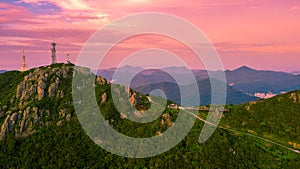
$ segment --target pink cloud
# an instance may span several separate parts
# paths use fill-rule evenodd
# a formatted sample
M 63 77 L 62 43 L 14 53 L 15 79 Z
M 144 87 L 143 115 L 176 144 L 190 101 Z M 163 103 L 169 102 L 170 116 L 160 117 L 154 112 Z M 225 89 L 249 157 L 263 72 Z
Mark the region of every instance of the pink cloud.
M 197 26 L 208 36 L 215 45 L 223 61 L 226 68 L 230 68 L 245 64 L 244 62 L 251 63 L 253 66 L 262 64 L 256 60 L 250 60 L 258 57 L 266 63 L 271 64 L 270 58 L 275 63 L 270 65 L 280 67 L 280 64 L 291 65 L 294 69 L 300 54 L 300 24 L 299 20 L 300 16 L 298 9 L 300 5 L 298 1 L 282 1 L 264 0 L 260 1 L 228 0 L 192 0 L 188 1 L 180 0 L 121 0 L 111 1 L 101 0 L 97 1 L 77 0 L 20 0 L 19 3 L 11 4 L 0 3 L 0 38 L 1 46 L 0 57 L 1 61 L 0 65 L 0 69 L 5 68 L 5 65 L 11 65 L 12 59 L 19 62 L 20 56 L 20 51 L 23 47 L 28 50 L 28 54 L 34 58 L 39 59 L 38 55 L 46 55 L 38 61 L 38 64 L 49 63 L 48 59 L 49 51 L 49 44 L 53 39 L 58 42 L 59 51 L 62 56 L 67 53 L 72 53 L 72 58 L 74 62 L 81 48 L 89 37 L 96 31 L 111 21 L 119 17 L 138 12 L 166 12 L 186 19 Z M 193 54 L 185 54 L 186 50 L 181 46 L 175 42 L 167 40 L 163 38 L 156 38 L 144 36 L 142 39 L 124 41 L 117 49 L 116 55 L 129 54 L 128 51 L 132 51 L 144 47 L 160 47 L 172 50 L 183 56 L 190 64 L 195 60 L 187 58 Z M 38 8 L 47 3 L 55 5 L 62 10 L 47 13 L 37 14 L 22 6 L 23 2 Z M 106 39 L 113 38 L 115 32 L 108 32 Z M 13 66 L 18 67 L 20 63 L 16 62 Z M 11 56 L 10 60 L 7 59 L 7 55 Z
M 19 2 L 31 3 L 32 4 L 41 5 L 46 2 L 54 4 L 62 8 L 62 9 L 73 10 L 89 10 L 93 8 L 88 5 L 88 2 L 90 1 L 80 0 L 20 0 Z
M 294 6 L 289 9 L 292 11 L 296 11 L 300 10 L 300 7 L 298 6 Z

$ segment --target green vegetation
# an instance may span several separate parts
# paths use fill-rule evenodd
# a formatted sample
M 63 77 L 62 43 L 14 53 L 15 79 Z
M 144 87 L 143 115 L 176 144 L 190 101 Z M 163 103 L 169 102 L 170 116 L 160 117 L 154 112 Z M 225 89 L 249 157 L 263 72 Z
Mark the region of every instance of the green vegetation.
M 197 121 L 185 139 L 169 151 L 154 157 L 136 159 L 121 157 L 110 153 L 98 146 L 89 138 L 81 127 L 73 108 L 72 103 L 71 91 L 72 73 L 66 78 L 62 79 L 58 89 L 64 91 L 64 95 L 60 97 L 45 97 L 41 101 L 31 97 L 31 102 L 26 106 L 35 107 L 50 112 L 50 116 L 44 116 L 37 120 L 47 123 L 51 120 L 52 124 L 36 127 L 36 132 L 26 137 L 16 138 L 13 129 L 0 143 L 0 168 L 297 168 L 300 164 L 300 156 L 294 152 L 244 134 L 239 134 L 218 128 L 207 142 L 199 145 L 198 140 L 203 125 L 202 121 Z M 282 142 L 291 147 L 288 143 L 300 141 L 299 116 L 300 111 L 299 102 L 300 91 L 296 91 L 296 95 L 289 93 L 268 100 L 236 106 L 230 105 L 226 107 L 231 111 L 223 116 L 220 125 L 234 129 L 266 136 L 275 141 Z M 149 137 L 165 132 L 176 119 L 179 111 L 171 109 L 166 109 L 163 114 L 168 114 L 161 116 L 152 122 L 144 124 L 136 123 L 121 117 L 112 101 L 110 84 L 98 84 L 95 88 L 95 92 L 100 109 L 105 118 L 113 128 L 119 132 L 132 137 Z M 0 87 L 1 103 L 8 103 L 15 95 L 17 86 L 23 79 L 24 73 L 18 72 L 8 72 L 0 75 Z M 59 113 L 62 108 L 73 116 L 69 121 L 63 121 L 61 125 L 56 125 L 61 118 Z M 136 106 L 145 104 L 148 110 L 147 98 L 143 95 Z M 103 93 L 107 94 L 106 102 L 101 103 Z M 8 105 L 8 111 L 16 107 Z M 200 112 L 200 116 L 205 116 L 205 112 Z M 1 124 L 6 116 L 2 116 Z M 17 98 L 12 103 L 18 103 Z M 61 67 L 61 65 L 54 65 L 54 67 Z M 11 84 L 9 89 L 6 84 Z
M 121 157 L 107 152 L 93 143 L 81 128 L 75 116 L 70 122 L 59 127 L 56 126 L 43 128 L 36 133 L 24 139 L 15 139 L 12 137 L 8 138 L 0 143 L 0 168 L 16 167 L 31 168 L 91 168 L 294 168 L 299 165 L 299 157 L 295 154 L 274 146 L 268 148 L 264 146 L 264 142 L 245 136 L 240 136 L 218 129 L 206 143 L 202 144 L 198 144 L 198 138 L 202 125 L 199 121 L 184 140 L 174 148 L 167 152 L 158 156 L 142 159 L 134 159 Z
M 300 103 L 299 99 L 300 91 L 293 91 L 288 93 L 274 97 L 270 99 L 266 100 L 255 101 L 248 103 L 236 106 L 227 106 L 227 108 L 231 110 L 231 114 L 226 114 L 224 119 L 222 119 L 222 125 L 224 126 L 228 125 L 232 128 L 242 131 L 249 131 L 258 135 L 266 137 L 285 144 L 289 142 L 300 144 Z M 299 144 L 299 147 L 295 147 L 300 148 Z
M 17 87 L 18 84 L 22 81 L 24 76 L 27 72 L 11 71 L 9 72 L 5 72 L 7 73 L 0 74 L 0 94 L 1 92 L 0 103 L 3 103 L 1 104 L 6 105 L 10 103 L 10 99 L 15 95 Z

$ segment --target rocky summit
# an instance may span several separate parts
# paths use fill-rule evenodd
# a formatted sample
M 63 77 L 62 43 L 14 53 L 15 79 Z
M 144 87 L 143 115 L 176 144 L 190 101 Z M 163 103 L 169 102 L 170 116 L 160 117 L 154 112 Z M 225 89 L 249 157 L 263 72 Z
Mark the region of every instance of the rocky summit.
M 53 124 L 60 125 L 64 122 L 70 120 L 73 115 L 73 111 L 71 95 L 71 83 L 74 69 L 74 65 L 57 64 L 49 66 L 37 68 L 23 73 L 18 71 L 18 74 L 22 74 L 21 81 L 17 86 L 14 94 L 9 98 L 9 102 L 0 102 L 0 116 L 3 121 L 0 133 L 0 140 L 4 139 L 8 133 L 13 132 L 16 138 L 28 136 L 44 126 L 48 126 Z M 106 84 L 107 82 L 103 77 L 96 77 L 96 83 L 101 84 Z M 9 78 L 11 72 L 7 72 L 6 76 Z M 103 103 L 106 99 L 105 94 L 103 94 Z
M 53 102 L 53 100 L 60 102 L 66 97 L 65 92 L 67 91 L 63 84 L 62 79 L 67 80 L 71 80 L 72 76 L 73 66 L 62 65 L 64 66 L 58 67 L 48 66 L 34 69 L 26 73 L 23 78 L 21 83 L 18 84 L 15 95 L 10 98 L 10 102 L 6 105 L 1 104 L 0 108 L 1 112 L 1 117 L 5 119 L 1 127 L 0 139 L 2 139 L 10 132 L 14 132 L 15 137 L 24 137 L 30 135 L 43 126 L 47 126 L 52 124 L 54 122 L 50 119 L 54 118 L 55 114 L 50 112 L 49 106 L 47 106 L 47 102 Z M 57 115 L 59 116 L 59 120 L 58 125 L 62 121 L 66 121 L 70 120 L 71 116 L 71 112 L 65 108 L 60 107 L 62 108 L 56 109 Z M 71 100 L 67 101 L 69 102 L 64 102 L 67 106 L 71 106 Z
M 80 124 L 80 117 L 75 113 L 72 96 L 72 83 L 75 66 L 71 64 L 53 64 L 53 65 L 36 68 L 24 72 L 10 71 L 0 74 L 0 168 L 294 168 L 300 165 L 299 155 L 300 143 L 299 127 L 300 91 L 293 91 L 264 100 L 260 100 L 238 105 L 228 105 L 217 128 L 211 137 L 204 143 L 199 144 L 199 137 L 204 123 L 200 120 L 196 121 L 193 127 L 184 139 L 171 149 L 157 156 L 138 159 L 122 157 L 111 153 L 96 144 L 87 134 Z M 145 117 L 160 110 L 157 104 L 164 101 L 160 98 L 143 95 L 126 86 L 110 84 L 106 79 L 96 75 L 94 85 L 97 102 L 106 123 L 118 132 L 133 138 L 163 137 L 171 127 L 178 125 L 177 119 L 183 112 L 176 106 L 172 108 L 173 102 L 167 100 L 168 108 L 164 109 L 160 116 L 150 122 L 144 123 L 138 118 Z M 208 112 L 202 109 L 197 114 L 198 118 L 205 120 Z M 79 73 L 90 72 L 87 68 L 79 68 Z M 135 107 L 134 112 L 129 109 L 125 102 Z M 112 99 L 112 93 L 122 96 Z M 125 112 L 119 112 L 119 108 L 126 110 Z M 101 138 L 95 142 L 101 144 Z M 131 121 L 135 118 L 139 121 Z M 144 147 L 134 147 L 140 149 Z

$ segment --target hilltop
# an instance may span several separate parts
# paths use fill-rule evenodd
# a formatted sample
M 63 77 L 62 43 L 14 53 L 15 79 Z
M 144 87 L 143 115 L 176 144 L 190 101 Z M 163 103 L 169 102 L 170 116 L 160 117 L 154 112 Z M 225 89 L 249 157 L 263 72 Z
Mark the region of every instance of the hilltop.
M 280 95 L 274 97 L 266 100 L 253 101 L 248 103 L 236 106 L 228 106 L 229 109 L 232 109 L 230 114 L 222 121 L 223 125 L 228 125 L 236 129 L 245 131 L 249 131 L 256 134 L 277 140 L 282 143 L 287 145 L 289 144 L 296 148 L 300 149 L 300 115 L 300 90 L 296 91 L 293 91 Z
M 71 89 L 68 87 L 72 80 L 73 65 L 67 65 L 59 64 L 50 66 L 37 68 L 24 72 L 14 71 L 5 73 L 0 75 L 1 82 L 0 83 L 0 92 L 2 97 L 0 99 L 0 114 L 2 125 L 0 133 L 0 140 L 4 139 L 10 133 L 14 134 L 16 138 L 24 138 L 36 132 L 40 129 L 46 126 L 49 126 L 55 123 L 60 124 L 64 121 L 69 121 L 73 115 L 73 109 L 71 99 Z
M 25 72 L 12 71 L 0 74 L 0 123 L 1 129 L 0 150 L 0 168 L 85 168 L 165 168 L 277 168 L 292 168 L 300 165 L 300 159 L 299 155 L 288 150 L 242 134 L 238 134 L 222 129 L 217 129 L 211 138 L 203 144 L 198 144 L 198 138 L 203 125 L 202 121 L 197 121 L 185 139 L 169 151 L 158 156 L 140 159 L 125 158 L 112 154 L 97 146 L 86 134 L 79 122 L 73 106 L 72 93 L 72 80 L 74 65 L 68 64 L 56 64 L 29 70 Z M 230 112 L 223 115 L 220 125 L 247 132 L 255 132 L 261 135 L 267 135 L 288 146 L 298 148 L 299 133 L 299 102 L 300 91 L 294 91 L 271 99 L 248 103 L 236 106 L 228 105 Z M 159 135 L 175 124 L 179 111 L 175 109 L 166 109 L 161 116 L 152 122 L 143 124 L 134 122 L 127 119 L 119 113 L 113 103 L 111 95 L 111 83 L 98 75 L 95 79 L 95 93 L 99 107 L 108 124 L 117 131 L 131 137 L 149 137 Z M 146 97 L 128 88 L 120 86 L 121 90 L 127 91 L 129 101 L 135 94 L 141 101 L 136 100 L 131 103 L 137 107 L 147 101 Z M 200 112 L 198 116 L 205 116 L 205 112 Z M 81 68 L 87 71 L 89 69 Z M 257 127 L 264 126 L 264 128 Z

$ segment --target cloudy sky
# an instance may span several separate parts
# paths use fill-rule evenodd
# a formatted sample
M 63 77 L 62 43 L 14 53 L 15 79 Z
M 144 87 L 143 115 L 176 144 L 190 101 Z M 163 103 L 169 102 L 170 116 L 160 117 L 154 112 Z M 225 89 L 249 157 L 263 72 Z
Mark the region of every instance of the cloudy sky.
M 67 53 L 69 53 L 71 62 L 75 62 L 82 48 L 86 42 L 94 33 L 105 25 L 123 16 L 141 12 L 161 12 L 171 14 L 185 19 L 198 27 L 210 40 L 214 45 L 220 57 L 225 69 L 233 69 L 245 65 L 258 69 L 269 69 L 281 71 L 300 71 L 300 0 L 294 0 L 170 0 L 48 0 L 0 0 L 0 69 L 19 69 L 22 52 L 24 48 L 26 54 L 29 67 L 44 65 L 50 64 L 50 44 L 53 40 L 58 44 L 57 48 L 58 62 L 65 62 Z M 152 47 L 168 49 L 175 48 L 179 51 L 177 54 L 187 58 L 191 57 L 178 43 L 165 37 L 161 37 L 145 35 L 128 39 L 111 54 L 103 66 L 111 67 L 118 64 L 114 58 L 123 55 L 129 55 L 137 49 Z M 194 68 L 201 68 L 201 65 L 190 60 L 190 66 Z

